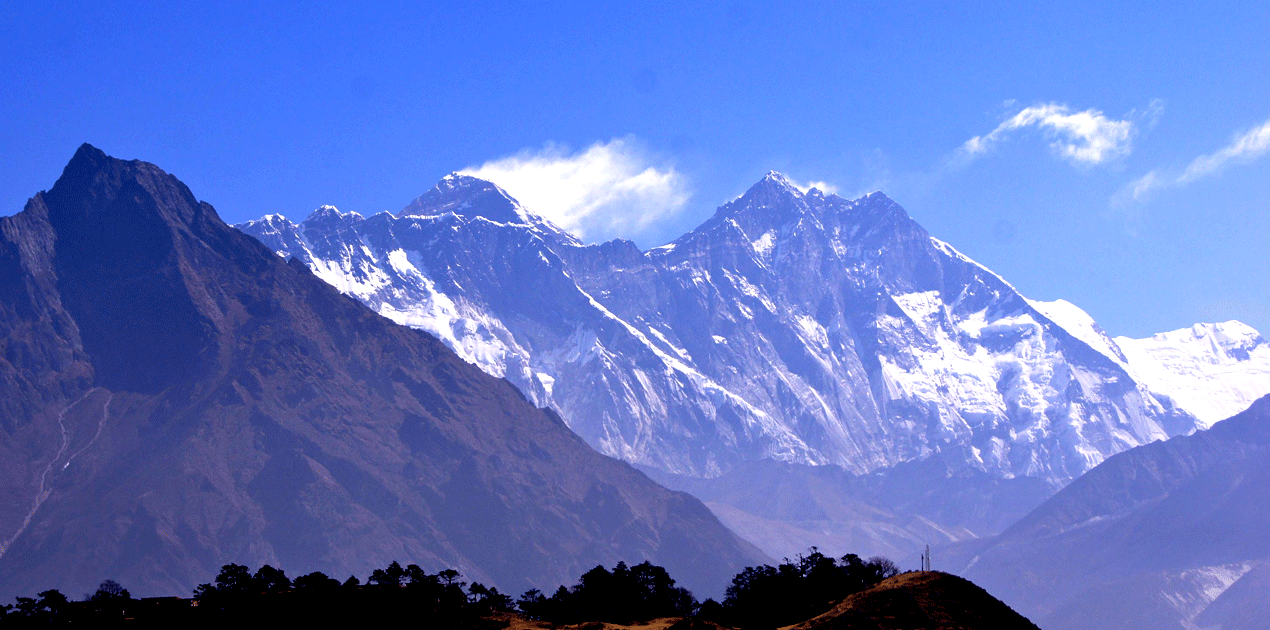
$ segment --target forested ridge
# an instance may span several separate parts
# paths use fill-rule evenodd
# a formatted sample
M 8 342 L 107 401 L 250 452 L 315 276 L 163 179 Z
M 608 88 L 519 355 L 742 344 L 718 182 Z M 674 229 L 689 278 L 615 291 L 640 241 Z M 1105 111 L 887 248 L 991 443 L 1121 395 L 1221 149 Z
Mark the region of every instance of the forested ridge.
M 430 574 L 414 564 L 403 566 L 396 562 L 372 572 L 364 583 L 354 575 L 341 582 L 318 571 L 291 579 L 281 570 L 266 564 L 253 572 L 246 565 L 225 564 L 214 581 L 198 586 L 189 598 L 133 598 L 125 587 L 106 579 L 96 591 L 75 602 L 56 590 L 46 590 L 33 597 L 18 597 L 13 604 L 0 605 L 0 625 L 15 626 L 131 620 L 140 624 L 194 621 L 309 621 L 326 623 L 401 614 L 445 628 L 493 629 L 507 627 L 509 615 L 515 614 L 554 625 L 588 622 L 632 623 L 667 617 L 690 617 L 744 630 L 765 630 L 809 619 L 828 610 L 838 600 L 866 589 L 899 572 L 887 558 L 862 559 L 852 553 L 835 559 L 812 548 L 808 553 L 774 566 L 750 566 L 734 576 L 721 603 L 709 598 L 702 603 L 689 591 L 679 586 L 664 568 L 646 561 L 631 567 L 620 561 L 611 570 L 600 565 L 584 573 L 573 586 L 562 585 L 549 596 L 534 588 L 515 598 L 477 582 L 467 583 L 454 568 Z

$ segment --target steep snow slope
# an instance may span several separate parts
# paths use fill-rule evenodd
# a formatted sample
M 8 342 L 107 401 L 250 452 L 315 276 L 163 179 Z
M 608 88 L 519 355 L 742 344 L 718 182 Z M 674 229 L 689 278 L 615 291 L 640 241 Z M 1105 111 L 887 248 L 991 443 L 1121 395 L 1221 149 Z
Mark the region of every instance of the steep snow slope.
M 1115 342 L 1124 353 L 1136 378 L 1158 397 L 1168 399 L 1197 418 L 1199 428 L 1208 428 L 1214 423 L 1244 410 L 1254 401 L 1270 392 L 1270 344 L 1254 329 L 1238 321 L 1229 321 L 1223 323 L 1197 324 L 1189 328 L 1157 334 L 1147 339 L 1116 338 Z
M 1162 404 L 1136 377 L 1117 348 L 1080 309 L 1028 301 L 1000 277 L 930 235 L 881 192 L 851 201 L 813 189 L 804 194 L 773 172 L 696 229 L 665 246 L 642 252 L 627 240 L 587 246 L 528 211 L 490 182 L 452 174 L 398 215 L 383 213 L 367 218 L 322 207 L 298 226 L 276 215 L 238 226 L 284 256 L 295 256 L 328 281 L 394 320 L 430 331 L 484 370 L 512 381 L 537 404 L 556 408 L 575 431 L 605 453 L 674 473 L 710 477 L 763 457 L 806 464 L 838 464 L 857 474 L 942 453 L 944 460 L 1003 477 L 1032 476 L 1058 487 L 1112 455 L 1133 446 L 1194 430 L 1196 418 L 1168 400 Z

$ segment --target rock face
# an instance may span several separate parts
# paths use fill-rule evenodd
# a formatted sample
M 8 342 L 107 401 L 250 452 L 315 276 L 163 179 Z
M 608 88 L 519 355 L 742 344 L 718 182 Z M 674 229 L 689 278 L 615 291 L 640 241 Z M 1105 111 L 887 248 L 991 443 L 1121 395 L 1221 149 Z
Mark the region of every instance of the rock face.
M 1218 627 L 1233 630 L 1265 627 L 1265 610 L 1270 609 L 1270 590 L 1265 589 L 1270 571 L 1270 513 L 1264 508 L 1270 501 L 1270 396 L 1256 401 L 1249 409 L 1204 431 L 1139 447 L 1112 457 L 1068 486 L 997 537 L 960 544 L 933 554 L 939 564 L 978 582 L 1047 629 L 1174 628 Z
M 879 192 L 854 200 L 799 190 L 773 172 L 696 229 L 667 245 L 642 252 L 627 240 L 587 246 L 522 207 L 490 182 L 453 174 L 399 213 L 363 217 L 324 206 L 297 225 L 276 214 L 238 226 L 282 256 L 299 258 L 319 276 L 395 321 L 429 331 L 488 373 L 509 379 L 538 405 L 556 409 L 575 431 L 604 453 L 673 474 L 712 477 L 760 459 L 841 467 L 859 474 L 938 455 L 953 467 L 1003 478 L 1034 477 L 1057 489 L 1115 452 L 1203 427 L 1183 396 L 1156 396 L 1118 346 L 1081 310 L 1064 302 L 1031 302 L 996 275 L 926 233 L 902 208 Z M 1249 401 L 1270 384 L 1245 378 Z M 1227 369 L 1246 372 L 1248 361 L 1236 360 Z M 1270 351 L 1253 331 L 1254 346 Z
M 138 595 L 185 594 L 227 562 L 279 565 L 293 575 L 318 569 L 341 578 L 398 560 L 436 570 L 448 566 L 509 592 L 561 584 L 594 565 L 650 559 L 706 595 L 720 589 L 737 569 L 765 558 L 724 528 L 699 501 L 659 487 L 629 465 L 595 453 L 552 412 L 534 408 L 514 387 L 475 368 L 430 335 L 392 323 L 331 287 L 298 262 L 287 262 L 225 223 L 180 182 L 149 163 L 119 161 L 85 144 L 50 191 L 37 194 L 20 214 L 0 219 L 0 514 L 0 595 L 27 594 L 53 587 L 75 597 L 111 577 Z M 350 217 L 318 213 L 313 222 L 348 223 Z

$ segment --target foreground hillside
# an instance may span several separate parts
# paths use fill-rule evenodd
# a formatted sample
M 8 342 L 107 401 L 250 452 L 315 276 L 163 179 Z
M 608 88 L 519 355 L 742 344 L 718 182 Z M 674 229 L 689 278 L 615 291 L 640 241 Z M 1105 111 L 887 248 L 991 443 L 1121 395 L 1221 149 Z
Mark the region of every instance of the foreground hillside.
M 867 590 L 850 596 L 835 605 L 832 610 L 807 621 L 786 627 L 790 630 L 844 630 L 853 629 L 886 630 L 1039 630 L 1037 626 L 974 584 L 962 578 L 939 572 L 915 572 L 895 576 Z M 589 623 L 570 626 L 555 626 L 514 615 L 503 617 L 509 623 L 508 630 L 544 630 L 555 627 L 583 630 L 711 630 L 725 627 L 711 621 L 695 618 L 664 618 L 636 624 Z
M 946 573 L 926 571 L 902 574 L 889 579 L 866 591 L 849 596 L 830 611 L 806 622 L 791 627 L 795 630 L 828 630 L 865 628 L 883 630 L 917 629 L 938 630 L 984 629 L 1001 630 L 1038 630 L 1037 626 L 970 581 Z
M 394 324 L 230 227 L 178 180 L 150 163 L 116 160 L 84 144 L 52 188 L 33 197 L 22 212 L 0 222 L 0 595 L 28 594 L 52 587 L 75 596 L 109 577 L 127 585 L 136 595 L 187 595 L 225 563 L 270 564 L 296 574 L 318 571 L 341 577 L 400 560 L 431 568 L 450 567 L 509 592 L 550 587 L 599 563 L 645 558 L 667 567 L 698 593 L 714 593 L 737 570 L 764 558 L 722 526 L 701 503 L 685 494 L 668 491 L 629 466 L 594 452 L 552 413 L 532 407 L 514 387 L 465 362 L 430 335 Z
M 978 582 L 1051 630 L 1096 630 L 1131 627 L 1179 630 L 1200 627 L 1240 630 L 1266 627 L 1264 611 L 1270 608 L 1270 538 L 1270 510 L 1270 397 L 1263 397 L 1244 412 L 1197 433 L 1136 448 L 1112 458 L 1068 486 L 999 536 L 958 545 L 935 554 L 941 563 Z
M 243 565 L 225 565 L 213 583 L 200 585 L 193 598 L 133 598 L 120 584 L 107 580 L 85 601 L 70 601 L 58 591 L 43 591 L 35 598 L 18 598 L 14 605 L 0 605 L 0 626 L 99 625 L 124 618 L 141 625 L 172 627 L 237 624 L 355 626 L 379 619 L 420 619 L 429 627 L 476 630 L 573 628 L 579 630 L 688 630 L 804 628 L 939 629 L 977 628 L 1035 630 L 1034 626 L 977 586 L 961 578 L 931 571 L 899 575 L 893 563 L 881 557 L 865 561 L 852 554 L 834 560 L 814 550 L 778 567 L 748 567 L 734 577 L 723 602 L 699 601 L 662 568 L 648 563 L 592 568 L 569 587 L 562 585 L 549 597 L 534 589 L 516 599 L 477 582 L 469 583 L 452 568 L 431 574 L 416 565 L 393 564 L 373 571 L 364 585 L 353 577 L 343 583 L 318 572 L 289 579 L 283 571 L 266 565 L 253 572 Z

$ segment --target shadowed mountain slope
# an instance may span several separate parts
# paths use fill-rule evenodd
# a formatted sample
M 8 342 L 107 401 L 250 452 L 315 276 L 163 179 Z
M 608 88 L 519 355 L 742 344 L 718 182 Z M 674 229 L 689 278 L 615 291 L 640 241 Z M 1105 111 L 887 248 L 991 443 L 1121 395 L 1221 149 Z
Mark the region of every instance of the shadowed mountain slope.
M 835 465 L 811 466 L 769 460 L 747 463 L 713 479 L 677 476 L 645 468 L 650 477 L 667 487 L 688 492 L 705 502 L 725 524 L 773 558 L 794 557 L 815 545 L 831 557 L 853 552 L 865 557 L 879 555 L 903 561 L 918 554 L 925 544 L 944 544 L 994 534 L 1011 525 L 1050 496 L 1053 491 L 1041 480 L 1025 477 L 1004 480 L 989 474 L 948 464 L 938 454 L 922 461 L 909 462 L 867 475 L 852 474 Z
M 792 626 L 790 630 L 988 630 L 1039 630 L 1037 626 L 970 581 L 945 573 L 928 571 L 902 574 L 888 579 L 874 587 L 848 597 L 826 613 L 803 623 Z
M 1171 628 L 1220 627 L 1224 630 L 1263 627 L 1251 610 L 1270 608 L 1270 598 L 1263 587 L 1270 564 L 1270 513 L 1264 508 L 1270 501 L 1270 397 L 1264 397 L 1242 413 L 1195 434 L 1136 448 L 1111 458 L 1070 485 L 997 537 L 958 545 L 936 554 L 938 561 L 981 584 L 1051 629 L 1091 630 L 1130 627 Z
M 84 144 L 51 190 L 32 197 L 21 214 L 0 219 L 0 563 L 0 596 L 56 588 L 75 596 L 109 576 L 141 595 L 186 594 L 226 562 L 279 565 L 293 575 L 318 569 L 341 578 L 398 560 L 434 570 L 448 566 L 508 591 L 556 585 L 597 564 L 650 559 L 705 595 L 715 591 L 739 568 L 764 558 L 729 532 L 695 498 L 663 489 L 629 466 L 594 452 L 553 413 L 532 407 L 512 385 L 479 371 L 429 334 L 394 324 L 318 279 L 299 261 L 285 261 L 224 222 L 180 182 L 150 163 L 116 160 Z

